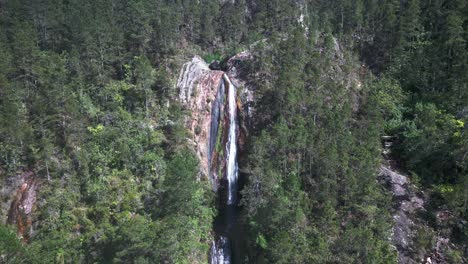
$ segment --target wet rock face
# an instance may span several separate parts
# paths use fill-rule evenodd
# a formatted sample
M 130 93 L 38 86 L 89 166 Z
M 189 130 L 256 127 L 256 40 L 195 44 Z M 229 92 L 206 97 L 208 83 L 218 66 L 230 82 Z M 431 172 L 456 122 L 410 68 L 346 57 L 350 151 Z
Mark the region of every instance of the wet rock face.
M 245 51 L 240 53 L 239 53 L 232 57 L 227 62 L 227 68 L 226 73 L 235 87 L 237 87 L 239 94 L 238 107 L 240 131 L 239 132 L 239 147 L 242 152 L 250 130 L 254 129 L 255 117 L 255 102 L 254 85 L 249 82 L 249 67 L 245 66 L 254 59 L 250 51 Z
M 224 72 L 220 71 L 211 71 L 208 66 L 201 58 L 196 56 L 191 61 L 184 64 L 177 83 L 177 87 L 179 90 L 179 100 L 191 114 L 185 121 L 185 126 L 191 131 L 193 143 L 198 157 L 200 161 L 200 168 L 201 176 L 205 177 L 209 177 L 210 159 L 211 155 L 210 150 L 210 142 L 211 124 L 213 105 L 216 101 L 218 90 L 222 82 Z

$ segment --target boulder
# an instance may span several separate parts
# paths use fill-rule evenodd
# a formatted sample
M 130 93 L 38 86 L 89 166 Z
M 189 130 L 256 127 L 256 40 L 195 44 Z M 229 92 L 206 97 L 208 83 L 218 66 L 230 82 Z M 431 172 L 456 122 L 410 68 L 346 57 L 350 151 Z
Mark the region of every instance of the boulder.
M 407 190 L 408 179 L 407 177 L 397 173 L 386 167 L 382 166 L 380 170 L 379 177 L 384 183 L 386 186 L 390 187 L 391 191 L 394 196 L 399 198 L 403 198 L 408 196 L 408 188 Z

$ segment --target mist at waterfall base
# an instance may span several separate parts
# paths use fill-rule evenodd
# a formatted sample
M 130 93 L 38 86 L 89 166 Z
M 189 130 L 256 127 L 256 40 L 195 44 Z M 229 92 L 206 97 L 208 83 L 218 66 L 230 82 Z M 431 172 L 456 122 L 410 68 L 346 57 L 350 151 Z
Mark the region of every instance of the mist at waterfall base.
M 211 246 L 210 253 L 210 264 L 221 264 L 238 263 L 242 258 L 242 229 L 237 221 L 238 215 L 238 193 L 240 184 L 239 179 L 239 175 L 237 159 L 237 140 L 238 130 L 237 117 L 236 88 L 225 74 L 224 79 L 227 85 L 227 106 L 229 125 L 228 137 L 225 148 L 226 154 L 226 161 L 225 176 L 220 183 L 223 188 L 219 192 L 219 208 L 218 215 L 215 220 L 214 226 L 214 230 L 217 235 Z M 222 86 L 220 90 L 224 90 Z

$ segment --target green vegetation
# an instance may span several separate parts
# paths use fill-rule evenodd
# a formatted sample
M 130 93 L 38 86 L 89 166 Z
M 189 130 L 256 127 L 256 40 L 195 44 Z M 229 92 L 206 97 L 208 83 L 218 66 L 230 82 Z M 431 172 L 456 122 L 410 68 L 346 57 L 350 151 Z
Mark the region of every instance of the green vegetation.
M 336 51 L 333 46 L 324 51 L 327 57 L 317 52 L 314 46 L 304 50 L 307 40 L 301 30 L 297 30 L 286 40 L 279 40 L 266 56 L 276 58 L 266 71 L 277 77 L 271 85 L 259 87 L 259 94 L 264 94 L 262 99 L 271 101 L 261 103 L 260 113 L 270 113 L 261 129 L 252 140 L 249 149 L 249 182 L 243 191 L 246 223 L 248 227 L 249 248 L 256 248 L 254 255 L 248 257 L 255 263 L 370 263 L 395 263 L 395 253 L 388 243 L 390 220 L 390 200 L 386 197 L 375 180 L 376 168 L 380 161 L 379 139 L 380 129 L 379 124 L 383 122 L 382 115 L 376 115 L 377 97 L 366 84 L 360 91 L 368 102 L 360 107 L 362 112 L 356 113 L 352 110 L 352 94 L 358 91 L 343 89 L 337 79 L 338 75 L 330 71 Z M 348 61 L 346 65 L 353 65 L 354 61 Z
M 223 55 L 219 52 L 213 52 L 215 53 L 210 53 L 203 56 L 203 58 L 208 64 L 214 61 L 222 61 L 223 59 Z
M 252 47 L 253 60 L 243 63 L 248 85 L 255 88 L 255 115 L 240 168 L 247 173 L 242 194 L 240 218 L 247 248 L 238 262 L 261 263 L 395 263 L 396 253 L 390 245 L 391 199 L 375 179 L 381 160 L 381 135 L 396 136 L 392 157 L 431 195 L 431 207 L 448 207 L 459 222 L 448 225 L 454 233 L 451 242 L 468 244 L 468 156 L 467 19 L 468 5 L 462 0 L 379 0 L 294 1 L 276 0 L 197 1 L 125 0 L 39 1 L 9 0 L 0 2 L 0 177 L 1 181 L 25 169 L 34 170 L 42 182 L 35 214 L 34 233 L 27 244 L 21 244 L 11 227 L 0 225 L 0 262 L 15 263 L 205 263 L 210 244 L 216 203 L 208 181 L 197 178 L 197 159 L 186 143 L 187 133 L 182 121 L 186 114 L 178 104 L 174 87 L 182 63 L 196 50 L 207 61 L 224 60 L 245 47 Z M 449 251 L 449 258 L 456 262 L 467 257 L 456 251 Z M 423 229 L 418 237 L 422 247 L 428 247 Z M 223 148 L 218 137 L 215 149 L 221 153 Z M 305 16 L 299 24 L 300 12 Z
M 171 77 L 165 70 L 162 58 L 171 54 L 173 30 L 160 24 L 169 23 L 173 14 L 168 17 L 168 6 L 159 5 L 157 9 L 148 8 L 149 2 L 129 2 L 95 1 L 75 3 L 48 1 L 31 5 L 23 1 L 8 1 L 1 4 L 0 33 L 0 85 L 1 177 L 6 177 L 23 168 L 34 168 L 44 182 L 39 193 L 35 232 L 29 244 L 20 247 L 12 232 L 2 227 L 1 255 L 9 263 L 99 263 L 110 262 L 121 263 L 134 262 L 143 263 L 167 261 L 181 263 L 202 262 L 206 260 L 213 216 L 212 197 L 206 182 L 196 181 L 197 165 L 195 156 L 182 144 L 186 136 L 180 120 L 181 112 L 177 104 L 166 105 L 174 93 Z

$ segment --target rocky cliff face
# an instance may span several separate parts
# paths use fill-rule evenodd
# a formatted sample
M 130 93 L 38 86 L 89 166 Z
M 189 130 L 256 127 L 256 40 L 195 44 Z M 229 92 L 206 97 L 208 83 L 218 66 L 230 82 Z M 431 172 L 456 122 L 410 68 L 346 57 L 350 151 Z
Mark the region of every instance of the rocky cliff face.
M 222 107 L 218 100 L 223 100 L 222 96 L 217 92 L 222 84 L 224 71 L 213 71 L 209 69 L 207 64 L 199 57 L 195 56 L 191 61 L 184 64 L 177 83 L 177 87 L 179 90 L 179 100 L 190 114 L 185 120 L 186 127 L 190 130 L 192 137 L 191 141 L 195 147 L 196 152 L 200 162 L 200 172 L 202 177 L 209 177 L 211 164 L 209 162 L 212 158 L 210 137 L 212 124 L 212 115 L 215 119 L 219 119 L 219 107 Z M 212 185 L 215 186 L 215 181 Z
M 411 255 L 411 251 L 416 230 L 414 219 L 416 212 L 424 209 L 424 200 L 411 190 L 411 186 L 407 177 L 396 172 L 387 167 L 382 166 L 379 173 L 379 178 L 381 182 L 393 194 L 395 210 L 393 214 L 394 224 L 393 228 L 392 241 L 397 250 L 399 263 L 420 263 L 412 259 Z
M 27 169 L 26 171 L 9 178 L 3 183 L 0 191 L 0 195 L 2 199 L 2 217 L 1 221 L 6 224 L 15 225 L 17 228 L 18 236 L 22 238 L 24 242 L 27 242 L 32 234 L 33 214 L 36 203 L 38 189 L 39 187 L 39 181 L 34 172 Z

